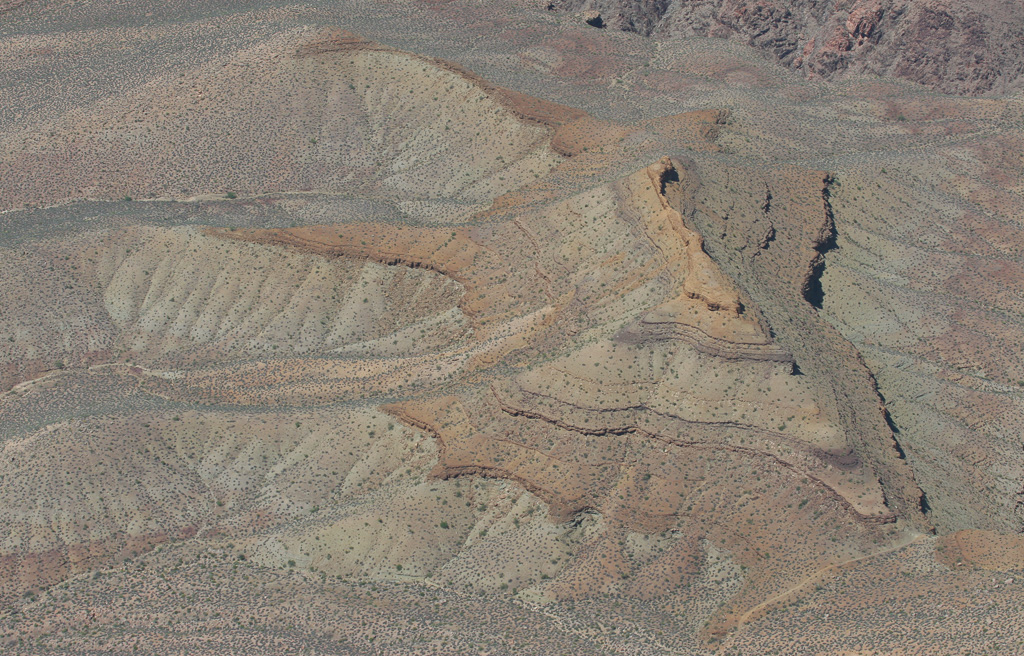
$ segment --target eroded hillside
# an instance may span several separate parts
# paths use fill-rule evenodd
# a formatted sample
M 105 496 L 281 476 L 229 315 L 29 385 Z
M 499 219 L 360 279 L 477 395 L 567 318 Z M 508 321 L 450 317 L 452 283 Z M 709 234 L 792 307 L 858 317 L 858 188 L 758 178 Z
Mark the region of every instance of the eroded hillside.
M 829 77 L 844 73 L 889 74 L 950 93 L 975 94 L 1018 88 L 1024 67 L 1024 52 L 1019 41 L 1021 13 L 1019 5 L 1003 2 L 948 3 L 925 0 L 846 0 L 832 4 L 813 0 L 785 3 L 738 0 L 702 0 L 694 3 L 675 0 L 557 0 L 548 4 L 548 10 L 582 11 L 581 18 L 596 27 L 610 27 L 661 38 L 683 38 L 696 35 L 741 41 L 792 68 L 806 71 L 809 75 Z
M 272 652 L 300 643 L 326 649 L 420 651 L 646 653 L 846 648 L 850 635 L 882 651 L 906 646 L 874 631 L 872 609 L 936 590 L 959 590 L 898 625 L 926 633 L 941 624 L 967 647 L 1016 644 L 1012 627 L 988 636 L 975 622 L 993 593 L 1010 619 L 1024 601 L 1008 572 L 1020 570 L 1019 458 L 1010 434 L 1019 400 L 1017 360 L 980 346 L 978 334 L 1014 342 L 1015 222 L 991 219 L 1016 201 L 1016 177 L 986 194 L 960 144 L 949 145 L 944 192 L 988 205 L 969 236 L 952 232 L 957 216 L 891 225 L 893 206 L 914 207 L 917 187 L 850 163 L 766 162 L 764 148 L 802 149 L 796 124 L 725 107 L 693 108 L 635 121 L 600 116 L 503 87 L 444 59 L 413 54 L 334 28 L 289 25 L 135 88 L 2 131 L 0 243 L 0 490 L 0 640 L 8 647 L 48 652 L 255 648 Z M 958 135 L 958 120 L 906 105 L 915 134 Z M 866 103 L 857 116 L 873 145 L 894 138 L 882 104 Z M 843 619 L 789 641 L 794 623 L 842 612 Z M 812 106 L 793 89 L 801 118 L 833 111 L 826 101 Z M 92 609 L 88 631 L 71 633 L 83 604 Z M 1010 109 L 971 105 L 978 121 Z M 110 601 L 116 590 L 133 594 L 131 608 Z M 417 635 L 396 634 L 394 624 L 412 621 Z M 913 581 L 891 597 L 896 572 Z M 213 647 L 188 638 L 193 629 L 210 636 Z M 971 274 L 979 258 L 996 277 Z M 967 407 L 991 412 L 972 425 Z M 940 222 L 945 238 L 920 236 Z

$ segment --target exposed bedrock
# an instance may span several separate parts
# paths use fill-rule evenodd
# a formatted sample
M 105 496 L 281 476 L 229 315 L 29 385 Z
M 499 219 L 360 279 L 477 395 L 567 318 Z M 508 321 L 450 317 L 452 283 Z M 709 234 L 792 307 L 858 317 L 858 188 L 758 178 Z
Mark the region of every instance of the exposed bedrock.
M 1024 43 L 1021 38 L 1024 15 L 1020 4 L 995 1 L 959 3 L 936 0 L 862 0 L 774 2 L 743 0 L 554 0 L 550 6 L 565 11 L 597 11 L 607 26 L 658 38 L 679 38 L 694 35 L 729 39 L 745 43 L 788 66 L 816 76 L 830 77 L 846 73 L 870 73 L 900 77 L 949 93 L 972 95 L 1018 89 L 1024 68 Z

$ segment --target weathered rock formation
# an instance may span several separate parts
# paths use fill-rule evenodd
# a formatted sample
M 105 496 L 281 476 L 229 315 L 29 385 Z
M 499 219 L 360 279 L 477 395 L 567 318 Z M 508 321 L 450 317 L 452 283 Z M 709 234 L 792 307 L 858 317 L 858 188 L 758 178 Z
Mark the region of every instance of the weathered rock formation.
M 1024 70 L 1024 13 L 1019 3 L 998 1 L 963 3 L 934 0 L 859 0 L 782 2 L 754 0 L 557 0 L 549 6 L 560 9 L 599 11 L 605 22 L 613 27 L 657 38 L 675 38 L 693 35 L 730 39 L 749 44 L 786 65 L 816 76 L 830 77 L 843 73 L 867 73 L 904 78 L 947 93 L 974 95 L 989 92 L 1001 93 L 1019 87 Z

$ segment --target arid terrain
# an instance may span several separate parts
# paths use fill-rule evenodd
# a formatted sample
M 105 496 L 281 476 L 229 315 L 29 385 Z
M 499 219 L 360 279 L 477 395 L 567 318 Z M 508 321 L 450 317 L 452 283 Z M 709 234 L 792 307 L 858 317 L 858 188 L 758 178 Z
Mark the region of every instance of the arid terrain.
M 0 652 L 15 654 L 953 654 L 1024 653 L 1024 104 L 1020 6 L 948 7 L 935 0 L 821 3 L 630 1 L 341 0 L 329 2 L 0 0 Z

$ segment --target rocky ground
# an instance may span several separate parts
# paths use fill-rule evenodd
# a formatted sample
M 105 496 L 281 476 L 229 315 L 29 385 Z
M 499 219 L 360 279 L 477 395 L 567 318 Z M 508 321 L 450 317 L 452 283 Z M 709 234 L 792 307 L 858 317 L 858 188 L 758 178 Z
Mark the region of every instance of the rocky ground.
M 0 642 L 15 653 L 278 653 L 957 653 L 1020 650 L 1024 538 L 1020 281 L 1020 97 L 953 97 L 850 61 L 836 80 L 807 79 L 731 39 L 679 37 L 672 3 L 631 3 L 629 11 L 662 13 L 647 24 L 599 5 L 438 3 L 75 3 L 28 1 L 0 26 L 0 477 Z
M 579 13 L 580 19 L 595 27 L 618 29 L 668 39 L 698 36 L 732 40 L 751 46 L 785 65 L 812 75 L 830 78 L 842 74 L 866 72 L 909 80 L 948 93 L 975 95 L 1019 89 L 1024 71 L 1024 47 L 1021 43 L 1023 13 L 1019 4 L 997 0 L 961 4 L 930 0 L 845 0 L 830 3 L 811 0 L 784 3 L 740 0 L 556 0 L 548 4 L 548 10 Z

